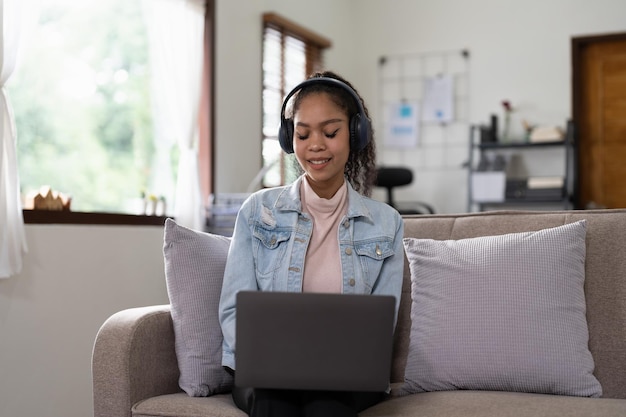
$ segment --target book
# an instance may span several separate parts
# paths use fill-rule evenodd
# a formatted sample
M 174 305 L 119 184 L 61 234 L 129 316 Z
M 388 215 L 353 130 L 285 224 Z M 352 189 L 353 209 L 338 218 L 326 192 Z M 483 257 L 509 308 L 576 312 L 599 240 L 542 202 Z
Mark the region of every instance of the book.
M 506 200 L 533 201 L 554 201 L 562 199 L 565 196 L 564 181 L 561 177 L 533 177 L 525 179 L 513 179 L 507 180 L 506 187 Z
M 557 176 L 550 177 L 529 177 L 527 180 L 527 189 L 545 189 L 562 188 L 564 185 L 564 178 Z

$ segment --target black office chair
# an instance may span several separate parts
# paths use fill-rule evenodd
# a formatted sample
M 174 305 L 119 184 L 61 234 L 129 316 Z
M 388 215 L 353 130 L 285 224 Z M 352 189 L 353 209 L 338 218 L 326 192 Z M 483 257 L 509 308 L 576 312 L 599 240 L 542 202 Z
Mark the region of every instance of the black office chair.
M 413 173 L 409 168 L 403 167 L 385 167 L 379 166 L 377 170 L 375 186 L 385 188 L 387 192 L 387 204 L 395 208 L 401 214 L 434 214 L 435 212 L 432 206 L 423 202 L 413 202 L 400 204 L 395 202 L 393 196 L 393 188 L 395 187 L 408 185 L 412 183 L 413 179 Z

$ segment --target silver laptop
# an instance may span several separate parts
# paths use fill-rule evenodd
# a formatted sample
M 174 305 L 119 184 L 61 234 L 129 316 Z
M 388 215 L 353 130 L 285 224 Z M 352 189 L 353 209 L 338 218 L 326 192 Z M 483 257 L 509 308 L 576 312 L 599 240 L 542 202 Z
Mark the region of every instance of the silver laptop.
M 241 387 L 289 389 L 358 391 L 384 391 L 389 387 L 391 365 L 395 299 L 391 296 L 357 295 L 245 291 L 237 294 L 236 347 L 236 361 L 235 384 Z

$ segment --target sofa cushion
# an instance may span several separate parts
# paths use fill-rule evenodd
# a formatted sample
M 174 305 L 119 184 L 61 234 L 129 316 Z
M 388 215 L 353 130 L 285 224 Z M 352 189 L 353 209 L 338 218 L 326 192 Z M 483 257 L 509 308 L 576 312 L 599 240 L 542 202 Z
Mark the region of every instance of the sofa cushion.
M 422 393 L 395 398 L 380 403 L 359 413 L 359 417 L 391 417 L 395 416 L 436 417 L 586 417 L 592 416 L 615 417 L 626 415 L 626 401 L 618 399 L 603 399 L 527 393 L 461 390 Z
M 164 254 L 167 289 L 171 305 L 171 311 L 174 327 L 176 355 L 180 372 L 179 385 L 189 396 L 206 396 L 230 390 L 232 386 L 232 376 L 225 371 L 221 364 L 223 338 L 218 317 L 218 307 L 226 259 L 231 240 L 226 237 L 192 230 L 179 225 L 173 219 L 167 219 L 165 225 L 163 250 Z
M 597 399 L 535 394 L 482 391 L 454 391 L 425 393 L 386 400 L 359 413 L 359 417 L 427 416 L 432 417 L 484 417 L 488 416 L 499 417 L 509 416 L 522 417 L 557 416 L 578 417 L 601 416 L 626 416 L 626 401 L 615 399 Z M 226 394 L 217 395 L 207 398 L 190 398 L 183 393 L 177 393 L 153 397 L 139 402 L 132 407 L 132 417 L 244 417 L 248 415 L 236 407 L 230 395 Z
M 132 416 L 135 417 L 236 417 L 245 417 L 248 415 L 236 407 L 230 394 L 219 394 L 206 398 L 191 398 L 183 393 L 176 393 L 152 397 L 136 403 L 132 408 Z
M 601 386 L 593 374 L 594 362 L 588 347 L 588 331 L 585 313 L 584 277 L 586 221 L 577 222 L 534 232 L 515 233 L 457 240 L 403 239 L 411 274 L 411 331 L 403 391 L 408 393 L 459 389 L 476 390 L 498 390 L 597 397 L 601 395 Z
M 247 417 L 246 413 L 237 408 L 230 394 L 219 394 L 206 398 L 191 398 L 183 393 L 176 393 L 152 397 L 136 403 L 132 408 L 132 417 L 139 417 L 217 417 Z

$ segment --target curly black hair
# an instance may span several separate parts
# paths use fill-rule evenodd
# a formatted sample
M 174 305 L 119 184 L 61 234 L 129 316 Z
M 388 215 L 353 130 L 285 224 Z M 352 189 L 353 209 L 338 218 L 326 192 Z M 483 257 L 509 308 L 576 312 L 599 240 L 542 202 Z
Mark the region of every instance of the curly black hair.
M 370 197 L 376 177 L 376 152 L 372 128 L 372 137 L 364 148 L 360 150 L 351 147 L 347 163 L 345 167 L 344 174 L 354 189 L 361 194 Z M 359 108 L 353 97 L 348 91 L 340 87 L 322 83 L 306 86 L 294 95 L 290 111 L 292 119 L 295 113 L 298 109 L 303 98 L 311 94 L 323 92 L 327 94 L 339 107 L 345 110 L 349 119 L 359 112 Z M 364 102 L 357 90 L 346 80 L 337 74 L 331 71 L 314 72 L 308 79 L 323 77 L 336 79 L 344 83 L 354 90 L 359 97 L 367 118 L 369 119 L 369 114 Z M 296 169 L 302 174 L 302 169 L 296 162 Z

